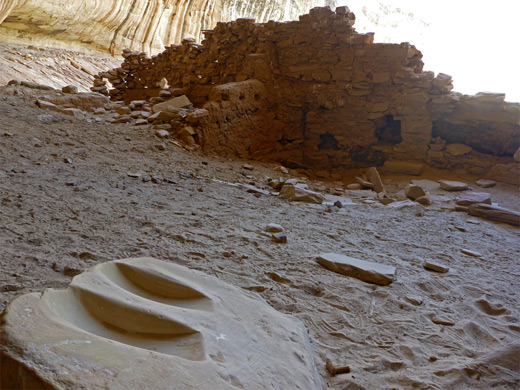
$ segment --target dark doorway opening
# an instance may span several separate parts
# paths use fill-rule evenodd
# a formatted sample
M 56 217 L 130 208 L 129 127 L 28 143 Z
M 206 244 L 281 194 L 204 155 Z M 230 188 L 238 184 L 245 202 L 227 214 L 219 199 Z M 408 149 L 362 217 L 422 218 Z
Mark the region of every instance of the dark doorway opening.
M 375 120 L 375 135 L 378 140 L 378 144 L 383 145 L 393 145 L 398 144 L 402 142 L 401 131 L 401 123 L 399 120 L 395 120 L 392 115 L 386 115 Z

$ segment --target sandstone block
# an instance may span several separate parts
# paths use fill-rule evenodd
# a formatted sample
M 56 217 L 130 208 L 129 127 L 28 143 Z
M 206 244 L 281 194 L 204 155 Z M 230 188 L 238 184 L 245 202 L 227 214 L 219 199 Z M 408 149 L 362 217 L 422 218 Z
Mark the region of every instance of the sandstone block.
M 62 92 L 66 93 L 75 94 L 79 92 L 79 90 L 77 86 L 73 85 L 68 85 L 62 88 Z
M 440 180 L 438 181 L 442 189 L 446 191 L 464 191 L 469 189 L 468 185 L 465 183 L 456 181 L 446 180 Z
M 265 231 L 268 232 L 274 233 L 279 232 L 283 232 L 284 230 L 282 226 L 278 224 L 274 223 L 271 223 L 266 226 Z
M 280 197 L 282 197 L 295 201 L 320 204 L 325 200 L 324 196 L 316 192 L 305 189 L 297 185 L 289 184 L 285 183 L 280 192 Z
M 14 300 L 3 314 L 0 330 L 0 378 L 3 388 L 124 389 L 198 389 L 205 390 L 239 388 L 264 389 L 275 383 L 283 389 L 322 389 L 321 382 L 315 366 L 305 328 L 299 320 L 276 311 L 258 297 L 200 272 L 178 265 L 149 258 L 138 258 L 109 262 L 98 265 L 75 277 L 65 290 L 48 289 L 41 293 L 26 294 Z
M 170 109 L 174 109 L 187 108 L 193 105 L 189 99 L 188 99 L 186 95 L 182 95 L 166 101 L 161 103 L 155 104 L 152 108 L 153 113 L 155 113 L 159 111 L 164 111 Z
M 475 184 L 478 186 L 482 188 L 487 188 L 494 187 L 496 184 L 496 182 L 492 180 L 480 179 L 475 182 Z
M 456 204 L 460 206 L 468 206 L 476 203 L 491 204 L 491 196 L 489 193 L 473 192 L 467 192 L 462 195 L 458 196 L 455 200 Z
M 445 273 L 449 271 L 449 267 L 444 266 L 434 261 L 430 260 L 425 260 L 423 264 L 424 268 L 437 272 L 441 273 Z
M 385 191 L 384 186 L 377 170 L 375 167 L 370 167 L 366 174 L 367 180 L 373 184 L 373 188 L 376 193 L 386 192 Z
M 423 188 L 417 185 L 411 184 L 410 184 L 405 187 L 404 192 L 407 197 L 413 200 L 417 200 L 417 199 L 425 196 L 426 194 Z
M 339 254 L 333 253 L 321 253 L 318 258 L 319 263 L 326 268 L 332 271 L 356 278 L 363 281 L 381 285 L 388 285 L 394 280 L 396 271 L 395 267 L 382 264 L 365 261 Z

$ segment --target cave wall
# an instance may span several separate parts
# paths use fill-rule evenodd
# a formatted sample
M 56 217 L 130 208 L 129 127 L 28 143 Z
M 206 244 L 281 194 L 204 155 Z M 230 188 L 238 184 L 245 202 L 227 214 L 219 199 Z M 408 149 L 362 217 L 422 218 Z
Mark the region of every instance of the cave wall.
M 335 0 L 253 0 L 249 2 L 234 0 L 76 0 L 67 2 L 56 0 L 0 0 L 0 38 L 7 43 L 30 43 L 37 45 L 67 48 L 106 51 L 116 53 L 127 47 L 152 53 L 163 50 L 166 45 L 180 42 L 183 37 L 191 36 L 200 40 L 202 30 L 214 27 L 217 21 L 229 20 L 239 17 L 255 17 L 261 21 L 274 20 L 285 20 L 298 15 L 317 5 L 334 5 Z

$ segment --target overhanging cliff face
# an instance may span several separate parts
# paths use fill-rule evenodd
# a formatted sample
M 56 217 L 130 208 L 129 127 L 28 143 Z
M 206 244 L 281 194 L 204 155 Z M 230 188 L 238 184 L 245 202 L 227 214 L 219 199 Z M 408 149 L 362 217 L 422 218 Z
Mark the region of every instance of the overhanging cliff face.
M 127 47 L 149 52 L 156 52 L 164 49 L 167 45 L 180 42 L 182 38 L 189 36 L 200 39 L 202 30 L 213 28 L 217 21 L 233 20 L 238 17 L 250 17 L 261 21 L 294 19 L 314 6 L 325 5 L 335 6 L 336 0 L 256 0 L 249 1 L 235 0 L 108 0 L 104 1 L 88 0 L 73 0 L 66 2 L 55 0 L 0 0 L 0 37 L 9 42 L 29 42 L 36 44 L 81 49 L 108 51 L 114 54 Z

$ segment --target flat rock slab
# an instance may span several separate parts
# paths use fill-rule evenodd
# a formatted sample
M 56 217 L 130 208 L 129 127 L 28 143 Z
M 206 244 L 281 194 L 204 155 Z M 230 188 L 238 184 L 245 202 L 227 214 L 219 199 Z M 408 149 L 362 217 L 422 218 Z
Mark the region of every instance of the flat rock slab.
M 366 261 L 335 253 L 323 253 L 319 255 L 318 260 L 319 264 L 332 271 L 356 278 L 363 281 L 381 285 L 388 285 L 394 280 L 396 271 L 395 267 L 377 263 Z
M 491 205 L 491 196 L 489 193 L 475 192 L 466 192 L 455 199 L 456 204 L 462 206 L 468 206 L 472 204 L 480 203 L 487 204 Z
M 446 191 L 464 191 L 469 189 L 468 185 L 465 183 L 456 181 L 444 180 L 439 180 L 439 183 L 442 189 Z
M 178 265 L 149 258 L 138 258 L 110 262 L 98 265 L 75 277 L 65 290 L 48 289 L 41 293 L 26 294 L 14 300 L 4 311 L 0 332 L 0 380 L 3 388 L 110 389 L 265 389 L 274 385 L 282 389 L 322 389 L 321 382 L 314 364 L 305 328 L 299 320 L 276 311 L 257 296 L 199 272 Z
M 469 215 L 480 217 L 489 220 L 499 222 L 507 223 L 516 226 L 520 226 L 520 213 L 512 210 L 510 210 L 496 206 L 483 204 L 473 204 L 468 207 L 467 211 Z

